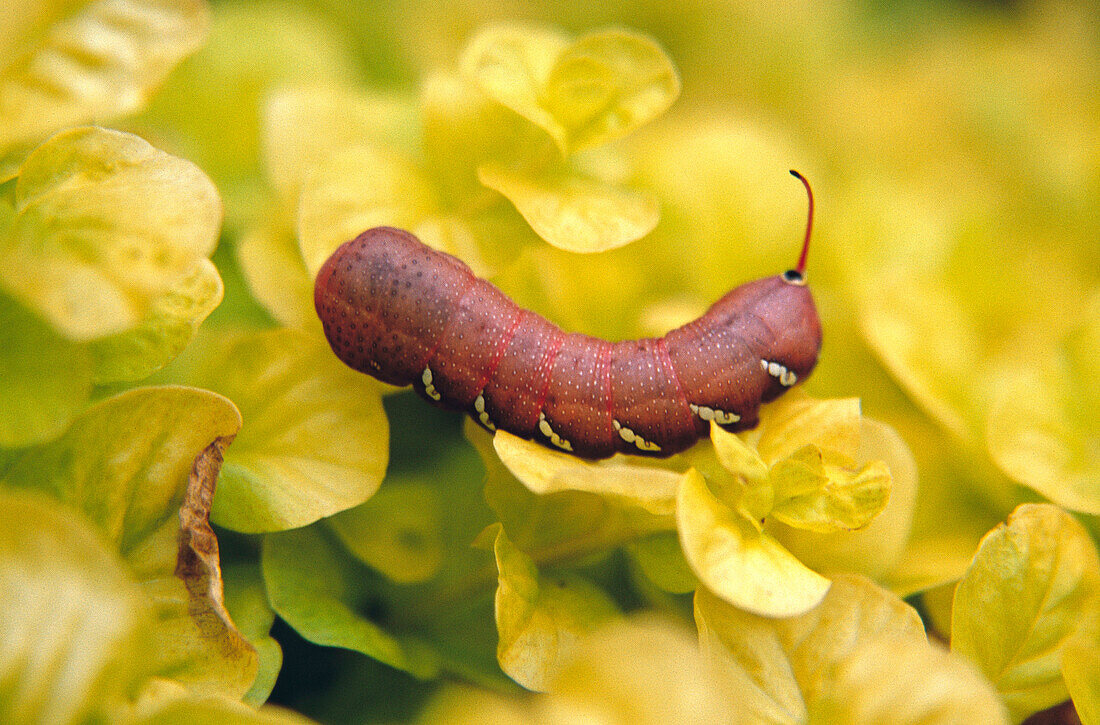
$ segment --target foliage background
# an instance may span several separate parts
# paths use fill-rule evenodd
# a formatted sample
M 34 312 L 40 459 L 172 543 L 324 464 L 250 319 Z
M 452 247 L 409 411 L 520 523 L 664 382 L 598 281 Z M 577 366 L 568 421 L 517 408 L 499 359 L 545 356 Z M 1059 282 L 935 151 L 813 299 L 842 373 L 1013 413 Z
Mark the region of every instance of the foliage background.
M 1100 426 L 1100 16 L 1085 2 L 645 2 L 591 3 L 118 0 L 43 2 L 9 2 L 0 15 L 0 361 L 0 719 L 12 722 L 190 720 L 296 721 L 269 701 L 324 722 L 570 721 L 584 712 L 614 721 L 879 722 L 1019 721 L 1072 699 L 1082 722 L 1100 722 Z M 802 394 L 773 406 L 755 434 L 722 435 L 665 464 L 584 466 L 473 426 L 344 369 L 328 352 L 311 309 L 311 275 L 339 242 L 376 223 L 403 226 L 462 258 L 518 300 L 566 328 L 617 339 L 661 333 L 694 316 L 733 285 L 790 267 L 804 223 L 804 196 L 785 171 L 793 166 L 814 181 L 818 206 L 809 273 L 827 336 L 820 364 Z

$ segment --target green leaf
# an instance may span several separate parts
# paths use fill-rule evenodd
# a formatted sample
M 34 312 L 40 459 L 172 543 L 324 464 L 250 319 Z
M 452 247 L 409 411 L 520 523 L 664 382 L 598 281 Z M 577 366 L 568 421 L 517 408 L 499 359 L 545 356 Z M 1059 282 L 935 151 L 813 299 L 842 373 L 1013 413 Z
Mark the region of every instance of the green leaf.
M 740 608 L 766 616 L 787 617 L 803 613 L 817 605 L 829 590 L 830 582 L 803 565 L 769 535 L 760 531 L 754 524 L 719 501 L 709 490 L 701 474 L 693 469 L 683 475 L 677 502 L 677 519 L 683 553 L 699 580 L 720 598 Z
M 6 474 L 4 484 L 46 491 L 84 512 L 126 561 L 155 604 L 158 624 L 148 658 L 161 672 L 183 682 L 196 691 L 222 693 L 238 698 L 250 688 L 256 673 L 256 653 L 234 626 L 224 608 L 216 538 L 207 521 L 222 453 L 241 425 L 240 415 L 228 400 L 208 391 L 178 387 L 133 389 L 98 403 L 79 416 L 64 436 L 53 442 L 25 452 Z
M 294 329 L 280 329 L 247 334 L 229 342 L 222 350 L 211 350 L 196 379 L 234 401 L 247 423 L 226 457 L 212 517 L 219 526 L 250 533 L 296 528 L 362 503 L 376 493 L 386 469 L 388 454 L 388 423 L 381 405 L 380 386 L 343 365 L 323 343 Z
M 217 241 L 222 212 L 218 191 L 195 165 L 157 150 L 136 136 L 87 126 L 58 134 L 37 149 L 21 167 L 16 188 L 17 215 L 6 234 L 0 234 L 0 285 L 72 339 L 87 340 L 128 331 L 142 323 L 162 296 L 173 294 L 193 271 L 198 260 L 209 255 Z
M 341 647 L 356 651 L 422 679 L 436 677 L 440 666 L 439 655 L 418 637 L 390 633 L 381 623 L 369 619 L 367 613 L 381 604 L 381 599 L 372 588 L 370 570 L 353 560 L 319 525 L 265 536 L 262 557 L 263 576 L 270 602 L 275 611 L 304 638 L 319 645 Z
M 460 65 L 463 75 L 492 99 L 522 116 L 547 132 L 562 151 L 566 151 L 568 142 L 566 130 L 542 104 L 545 83 L 559 56 L 570 43 L 565 35 L 552 29 L 515 25 L 497 24 L 483 29 L 468 43 L 461 56 Z
M 184 275 L 177 286 L 152 301 L 143 319 L 133 330 L 92 341 L 91 345 L 95 366 L 95 380 L 97 384 L 141 380 L 162 367 L 177 356 L 191 341 L 200 325 L 222 300 L 224 287 L 217 269 L 210 260 L 201 257 Z
M 957 587 L 954 600 L 951 630 L 951 647 L 977 664 L 1001 693 L 1016 720 L 1065 700 L 1069 693 L 1060 670 L 1063 646 L 1100 604 L 1100 559 L 1095 546 L 1085 529 L 1067 513 L 1050 504 L 1026 504 L 1017 508 L 1008 519 L 983 539 L 969 570 Z
M 711 490 L 720 501 L 733 508 L 750 522 L 762 522 L 771 513 L 775 503 L 775 491 L 770 481 L 768 468 L 756 450 L 747 445 L 738 435 L 729 432 L 712 422 L 710 426 L 710 437 L 717 460 L 725 470 L 712 472 L 712 481 L 708 484 Z
M 495 599 L 495 614 L 499 638 L 497 653 L 501 668 L 518 683 L 531 690 L 545 690 L 565 660 L 569 659 L 582 636 L 614 618 L 619 613 L 613 602 L 597 587 L 581 577 L 565 572 L 542 576 L 531 558 L 512 544 L 501 525 L 496 523 L 494 547 L 499 583 Z
M 664 112 L 679 95 L 680 85 L 678 74 L 670 59 L 652 39 L 634 32 L 613 29 L 584 36 L 562 51 L 548 74 L 542 94 L 543 105 L 566 131 L 569 149 L 573 151 L 600 145 L 622 137 Z
M 673 532 L 655 534 L 630 542 L 626 549 L 646 577 L 661 590 L 676 594 L 684 594 L 695 591 L 700 582 L 692 571 L 683 554 L 677 534 Z
M 443 561 L 442 518 L 442 504 L 433 486 L 418 480 L 397 480 L 388 476 L 385 485 L 366 503 L 330 517 L 329 523 L 349 552 L 393 581 L 399 583 L 425 582 L 437 573 Z
M 434 210 L 436 205 L 434 191 L 420 170 L 402 154 L 380 146 L 363 144 L 335 151 L 320 161 L 304 182 L 298 209 L 297 232 L 307 269 L 314 275 L 328 258 L 341 244 L 354 238 L 367 229 L 378 226 L 391 226 L 408 229 Z
M 736 609 L 702 588 L 696 593 L 695 612 L 701 646 L 741 716 L 734 722 L 757 723 L 908 723 L 1007 722 L 994 692 L 984 680 L 963 661 L 928 645 L 918 613 L 898 598 L 859 576 L 840 575 L 820 605 L 800 616 L 783 619 L 766 618 Z
M 99 536 L 79 514 L 40 494 L 0 488 L 0 643 L 0 721 L 14 725 L 50 722 L 65 723 L 108 721 L 108 713 L 148 674 L 152 661 L 147 656 L 152 619 L 148 600 Z
M 14 145 L 39 141 L 58 129 L 118 117 L 139 110 L 178 62 L 193 52 L 204 42 L 209 24 L 209 6 L 200 0 L 157 0 L 154 4 L 137 0 L 96 0 L 73 3 L 52 1 L 37 9 L 38 18 L 19 27 L 21 18 L 5 18 L 5 30 L 17 33 L 0 46 L 0 149 L 0 158 Z
M 280 643 L 269 634 L 276 615 L 269 605 L 258 563 L 249 562 L 226 565 L 223 569 L 225 607 L 242 634 L 256 650 L 259 660 L 258 672 L 250 689 L 243 697 L 244 702 L 253 706 L 259 706 L 267 700 L 274 686 L 282 666 L 283 655 Z
M 656 198 L 649 194 L 604 182 L 573 171 L 546 171 L 535 174 L 507 168 L 497 164 L 486 164 L 478 167 L 478 177 L 483 184 L 507 197 L 540 237 L 556 247 L 570 252 L 593 253 L 618 248 L 643 237 L 655 228 L 660 216 L 660 209 Z
M 632 458 L 620 456 L 604 461 L 591 462 L 549 449 L 532 441 L 528 441 L 503 431 L 498 431 L 493 437 L 493 446 L 500 459 L 513 475 L 534 493 L 541 495 L 564 491 L 585 491 L 611 498 L 621 505 L 636 506 L 656 515 L 668 515 L 674 513 L 676 493 L 681 479 L 680 474 L 664 468 L 635 464 Z
M 808 445 L 790 457 L 777 463 L 770 473 L 775 492 L 775 505 L 772 514 L 776 519 L 791 527 L 808 529 L 822 533 L 863 528 L 884 509 L 888 501 L 891 482 L 890 471 L 882 461 L 874 461 L 859 468 L 837 456 L 828 461 L 814 445 Z
M 42 442 L 60 435 L 88 401 L 92 386 L 92 364 L 87 349 L 60 336 L 54 330 L 13 300 L 0 293 L 0 447 L 20 447 Z

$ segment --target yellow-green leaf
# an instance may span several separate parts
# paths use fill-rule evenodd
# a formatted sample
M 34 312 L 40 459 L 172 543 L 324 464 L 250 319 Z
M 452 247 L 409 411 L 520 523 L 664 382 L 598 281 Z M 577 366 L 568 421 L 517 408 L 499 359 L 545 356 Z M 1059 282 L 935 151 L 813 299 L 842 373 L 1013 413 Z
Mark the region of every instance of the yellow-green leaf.
M 680 88 L 679 77 L 670 59 L 652 39 L 634 32 L 612 29 L 584 36 L 562 51 L 548 74 L 542 94 L 542 104 L 566 131 L 569 150 L 574 151 L 599 145 L 626 135 L 664 112 L 678 96 Z
M 209 24 L 209 8 L 203 0 L 96 0 L 71 3 L 54 1 L 37 10 L 38 20 L 19 27 L 21 19 L 5 17 L 5 25 L 23 36 L 9 37 L 0 47 L 0 141 L 0 157 L 13 145 L 39 141 L 60 128 L 113 118 L 138 110 L 178 62 L 197 49 L 205 39 Z
M 127 331 L 142 323 L 158 299 L 173 292 L 194 269 L 198 259 L 208 256 L 217 242 L 222 212 L 218 191 L 195 165 L 155 149 L 138 136 L 86 126 L 56 135 L 36 150 L 21 167 L 16 188 L 16 217 L 6 233 L 0 233 L 0 285 L 71 338 L 86 340 Z
M 540 574 L 531 558 L 512 544 L 501 526 L 497 523 L 494 547 L 499 583 L 495 599 L 495 614 L 499 638 L 497 653 L 501 668 L 518 683 L 531 690 L 544 690 L 565 661 L 571 656 L 581 637 L 616 616 L 617 608 L 607 595 L 585 579 L 570 573 Z
M 710 492 L 702 475 L 692 469 L 682 476 L 677 502 L 677 521 L 684 555 L 701 582 L 723 600 L 743 609 L 766 616 L 787 617 L 801 614 L 817 605 L 829 589 L 829 581 L 806 567 L 769 535 L 721 502 Z
M 841 530 L 856 530 L 865 526 L 884 509 L 888 501 L 891 481 L 890 473 L 883 461 L 874 461 L 859 468 L 838 456 L 826 461 L 821 451 L 811 444 L 776 464 L 770 473 L 775 493 L 775 504 L 771 515 L 788 526 L 826 533 Z
M 109 714 L 149 672 L 153 664 L 148 651 L 152 618 L 148 601 L 116 555 L 107 548 L 99 535 L 77 512 L 42 494 L 0 488 L 0 642 L 0 721 L 13 725 L 109 721 Z
M 617 457 L 605 461 L 591 462 L 549 449 L 532 441 L 528 441 L 503 431 L 498 431 L 492 439 L 497 454 L 509 471 L 534 493 L 542 495 L 563 491 L 586 491 L 611 498 L 623 504 L 638 506 L 653 514 L 667 515 L 674 513 L 676 494 L 682 475 L 667 469 L 630 463 L 626 457 Z
M 839 576 L 820 605 L 800 616 L 783 619 L 765 618 L 733 608 L 703 588 L 696 593 L 695 612 L 702 648 L 739 714 L 733 722 L 792 724 L 840 722 L 871 725 L 882 722 L 944 724 L 972 721 L 960 715 L 978 716 L 977 722 L 1005 723 L 999 702 L 987 683 L 963 662 L 928 645 L 920 618 L 914 610 L 897 597 L 860 576 Z M 897 670 L 896 660 L 912 666 Z
M 86 347 L 65 339 L 37 317 L 31 314 L 17 302 L 0 293 L 0 448 L 26 446 L 42 442 L 60 435 L 87 402 L 92 389 L 92 362 Z
M 560 54 L 569 44 L 569 39 L 563 34 L 552 29 L 515 25 L 499 24 L 484 28 L 468 43 L 462 54 L 460 65 L 463 75 L 494 100 L 519 114 L 546 131 L 552 137 L 563 152 L 568 148 L 566 130 L 542 104 L 545 83 Z
M 443 560 L 442 519 L 441 504 L 434 488 L 421 481 L 402 481 L 389 477 L 382 488 L 366 503 L 330 517 L 329 523 L 349 552 L 393 581 L 407 584 L 429 580 L 438 570 Z
M 629 543 L 626 548 L 633 560 L 649 580 L 663 591 L 678 594 L 693 592 L 700 583 L 687 563 L 675 532 L 665 532 L 638 539 Z
M 221 278 L 214 264 L 206 258 L 199 258 L 183 276 L 175 287 L 152 300 L 142 321 L 133 330 L 94 340 L 90 346 L 94 359 L 96 384 L 139 380 L 146 377 L 169 362 L 188 345 L 200 325 L 222 300 L 224 288 Z
M 653 230 L 659 220 L 660 208 L 656 198 L 649 194 L 595 179 L 573 171 L 547 171 L 536 173 L 513 170 L 497 164 L 486 164 L 478 167 L 478 177 L 483 184 L 507 197 L 538 235 L 554 246 L 567 251 L 582 253 L 595 253 L 617 248 L 641 238 Z
M 775 502 L 774 489 L 770 481 L 768 468 L 756 450 L 747 445 L 738 435 L 729 432 L 712 422 L 710 428 L 710 438 L 718 461 L 725 470 L 715 472 L 709 486 L 718 499 L 733 508 L 750 521 L 761 522 L 771 513 Z
M 436 205 L 434 192 L 428 180 L 411 160 L 390 149 L 374 145 L 359 145 L 335 151 L 319 163 L 305 180 L 298 209 L 297 230 L 303 257 L 311 274 L 315 274 L 336 248 L 370 228 L 378 226 L 391 226 L 408 229 L 434 210 Z
M 879 461 L 885 463 L 890 473 L 889 498 L 886 507 L 863 528 L 857 531 L 836 531 L 821 533 L 805 529 L 776 526 L 771 530 L 777 539 L 801 561 L 815 570 L 827 576 L 844 571 L 860 573 L 873 578 L 881 577 L 899 562 L 908 544 L 917 496 L 917 466 L 909 447 L 889 425 L 863 417 L 860 434 L 860 446 L 856 454 L 856 462 Z M 929 550 L 925 559 L 931 563 L 939 561 L 939 556 Z
M 166 680 L 151 680 L 143 689 L 132 706 L 115 710 L 115 721 L 130 723 L 134 725 L 190 725 L 194 723 L 217 723 L 221 725 L 310 725 L 312 721 L 294 712 L 277 707 L 267 706 L 259 708 L 222 696 L 193 693 Z
M 4 484 L 47 491 L 84 512 L 124 559 L 155 604 L 158 623 L 149 659 L 160 671 L 198 691 L 217 692 L 240 698 L 249 688 L 257 672 L 256 654 L 230 620 L 224 608 L 216 540 L 207 520 L 222 453 L 241 425 L 240 415 L 228 400 L 208 391 L 179 387 L 133 389 L 102 401 L 79 416 L 62 438 L 24 453 L 6 474 Z
M 1020 719 L 1065 700 L 1069 695 L 1060 670 L 1063 646 L 1100 606 L 1100 562 L 1095 545 L 1084 528 L 1071 516 L 1051 504 L 1026 504 L 1017 508 L 1006 522 L 985 536 L 968 571 L 957 587 L 954 600 L 951 631 L 951 648 L 975 662 L 1002 694 L 1015 719 Z
M 254 706 L 262 705 L 270 695 L 282 666 L 283 655 L 280 643 L 269 634 L 276 616 L 268 601 L 259 567 L 254 563 L 235 563 L 223 567 L 224 598 L 226 609 L 241 632 L 257 651 L 259 662 L 257 675 L 250 689 L 242 698 L 244 702 Z
M 388 458 L 388 423 L 381 404 L 380 385 L 344 366 L 322 342 L 297 330 L 281 329 L 249 334 L 233 341 L 221 354 L 214 350 L 198 377 L 206 387 L 219 391 L 234 401 L 247 422 L 226 457 L 212 519 L 221 526 L 244 532 L 274 531 L 301 526 L 364 502 L 376 492 L 385 472 Z

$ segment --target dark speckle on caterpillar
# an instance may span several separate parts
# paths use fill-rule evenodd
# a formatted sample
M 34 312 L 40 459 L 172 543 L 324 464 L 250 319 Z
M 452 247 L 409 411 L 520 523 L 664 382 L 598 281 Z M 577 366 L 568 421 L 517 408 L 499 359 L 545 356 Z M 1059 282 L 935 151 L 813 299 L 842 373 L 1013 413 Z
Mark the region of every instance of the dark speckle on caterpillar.
M 699 318 L 661 337 L 615 342 L 563 331 L 539 315 L 523 309 L 455 257 L 430 249 L 405 230 L 375 227 L 344 244 L 323 264 L 315 284 L 315 306 L 332 349 L 348 366 L 395 385 L 413 385 L 422 396 L 439 405 L 465 411 L 490 432 L 498 428 L 584 458 L 605 458 L 617 452 L 663 457 L 682 451 L 707 434 L 712 422 L 734 432 L 757 425 L 759 406 L 806 379 L 815 366 L 821 344 L 821 328 L 813 300 L 805 282 L 805 266 L 813 219 L 813 196 L 808 182 L 794 170 L 809 195 L 808 223 L 799 261 L 793 270 L 737 286 Z

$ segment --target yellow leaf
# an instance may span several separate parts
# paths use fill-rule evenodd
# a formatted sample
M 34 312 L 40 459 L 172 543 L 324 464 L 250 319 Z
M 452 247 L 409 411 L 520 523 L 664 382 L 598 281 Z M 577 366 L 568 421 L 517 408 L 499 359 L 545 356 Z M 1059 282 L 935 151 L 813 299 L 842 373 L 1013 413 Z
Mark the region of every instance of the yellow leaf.
M 817 605 L 829 589 L 829 581 L 806 567 L 769 535 L 760 531 L 751 523 L 719 501 L 709 490 L 703 477 L 692 468 L 682 477 L 677 502 L 677 521 L 684 555 L 701 582 L 721 599 L 738 607 L 764 616 L 787 617 L 801 614 Z
M 662 468 L 631 463 L 632 459 L 621 455 L 605 461 L 591 462 L 551 450 L 532 441 L 527 441 L 504 431 L 497 431 L 493 438 L 493 445 L 502 463 L 532 492 L 542 495 L 563 491 L 586 491 L 614 499 L 624 504 L 638 506 L 655 515 L 669 515 L 674 512 L 676 495 L 682 477 L 678 473 Z
M 652 195 L 583 175 L 574 171 L 542 171 L 535 173 L 513 170 L 498 164 L 484 164 L 478 167 L 478 178 L 483 184 L 507 197 L 540 237 L 559 249 L 580 253 L 596 253 L 618 248 L 643 237 L 656 226 L 660 216 L 659 203 Z
M 854 458 L 859 444 L 861 412 L 859 398 L 815 399 L 796 393 L 786 395 L 773 403 L 763 407 L 760 412 L 760 423 L 756 429 L 742 433 L 743 438 L 755 447 L 762 460 L 769 465 L 789 457 L 809 443 L 823 450 L 835 451 L 849 458 Z
M 1100 604 L 1100 562 L 1095 545 L 1083 527 L 1067 513 L 1050 504 L 1024 504 L 983 539 L 969 570 L 957 587 L 954 600 L 951 633 L 951 648 L 975 662 L 1002 694 L 1016 720 L 1065 700 L 1069 695 L 1060 670 L 1064 645 L 1083 624 L 1092 626 L 1088 619 Z
M 847 462 L 833 463 L 824 461 L 821 451 L 809 444 L 791 457 L 778 462 L 771 471 L 771 479 L 775 492 L 775 505 L 770 515 L 789 526 L 827 533 L 839 530 L 856 530 L 865 526 L 882 511 L 888 502 L 891 480 L 889 470 L 882 461 L 872 461 L 857 469 Z
M 196 50 L 205 39 L 210 21 L 208 5 L 201 0 L 95 0 L 77 3 L 49 2 L 47 11 L 38 10 L 40 16 L 54 16 L 40 26 L 40 37 L 26 32 L 30 27 L 19 28 L 19 19 L 10 20 L 5 13 L 5 26 L 12 22 L 12 30 L 24 30 L 25 36 L 0 39 L 0 120 L 0 157 L 11 145 L 38 141 L 60 128 L 114 118 L 138 110 L 179 61 Z
M 502 669 L 521 685 L 533 690 L 544 690 L 577 646 L 581 636 L 616 616 L 618 611 L 614 604 L 602 591 L 586 580 L 573 574 L 563 573 L 541 576 L 530 558 L 511 543 L 501 525 L 497 524 L 494 546 L 499 583 L 495 598 L 495 614 L 499 638 L 497 656 Z

